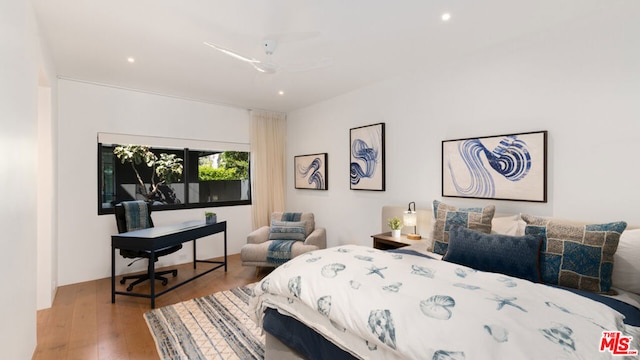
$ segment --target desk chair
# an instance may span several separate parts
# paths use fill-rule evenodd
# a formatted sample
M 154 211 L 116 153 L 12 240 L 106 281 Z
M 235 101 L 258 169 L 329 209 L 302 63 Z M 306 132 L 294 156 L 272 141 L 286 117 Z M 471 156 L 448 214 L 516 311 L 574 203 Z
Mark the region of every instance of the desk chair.
M 122 202 L 116 205 L 114 209 L 118 231 L 120 233 L 153 227 L 153 222 L 150 216 L 151 208 L 149 204 L 143 201 L 131 201 L 127 202 Z M 136 279 L 134 282 L 130 283 L 126 290 L 131 292 L 133 287 L 138 284 L 149 279 L 149 273 L 154 264 L 149 261 L 147 274 L 123 276 L 119 283 L 125 284 L 127 280 Z M 145 258 L 150 259 L 150 251 L 140 250 L 130 250 L 120 249 L 120 255 L 125 258 L 136 259 L 127 265 L 129 266 L 139 259 Z M 177 245 L 157 250 L 155 253 L 155 262 L 160 257 L 173 253 L 181 249 L 183 245 Z M 162 276 L 170 273 L 175 277 L 178 272 L 175 268 L 174 270 L 158 271 L 155 272 L 155 280 L 161 280 L 163 285 L 167 285 L 168 281 L 168 277 Z

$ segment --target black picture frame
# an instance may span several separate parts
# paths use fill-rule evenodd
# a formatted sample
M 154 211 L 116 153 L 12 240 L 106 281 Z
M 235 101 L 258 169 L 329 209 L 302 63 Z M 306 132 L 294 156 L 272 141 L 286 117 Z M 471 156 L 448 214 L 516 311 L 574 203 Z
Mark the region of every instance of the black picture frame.
M 296 189 L 324 190 L 328 190 L 328 153 L 318 153 L 316 154 L 311 154 L 294 156 L 294 185 Z
M 385 123 L 378 123 L 350 129 L 350 190 L 356 190 L 385 191 Z
M 442 141 L 442 197 L 455 197 L 533 202 L 547 202 L 547 131 L 537 131 L 502 135 L 460 139 Z

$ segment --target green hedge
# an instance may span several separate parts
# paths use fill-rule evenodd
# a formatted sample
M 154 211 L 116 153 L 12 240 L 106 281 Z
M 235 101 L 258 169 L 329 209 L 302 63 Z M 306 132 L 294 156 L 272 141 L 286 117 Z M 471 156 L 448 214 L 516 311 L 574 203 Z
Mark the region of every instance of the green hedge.
M 220 180 L 241 180 L 241 177 L 236 174 L 236 169 L 234 168 L 230 169 L 216 168 L 206 165 L 200 165 L 198 168 L 198 175 L 200 181 Z

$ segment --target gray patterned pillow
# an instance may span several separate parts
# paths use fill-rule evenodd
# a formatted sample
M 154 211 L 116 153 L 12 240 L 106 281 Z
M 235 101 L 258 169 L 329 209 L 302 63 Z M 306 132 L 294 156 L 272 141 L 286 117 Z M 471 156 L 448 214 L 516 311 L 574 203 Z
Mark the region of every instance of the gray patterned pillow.
M 527 223 L 525 234 L 542 236 L 542 242 L 540 262 L 542 279 L 544 283 L 552 284 L 594 292 L 605 293 L 609 292 L 612 284 L 613 258 L 618 246 L 621 233 L 625 230 L 627 223 L 623 221 L 601 224 L 590 224 L 565 222 L 552 219 L 523 214 L 522 219 Z
M 281 221 L 272 220 L 270 230 L 269 236 L 269 240 L 290 240 L 303 241 L 306 239 L 305 230 L 305 222 Z
M 278 221 L 298 221 L 305 222 L 305 237 L 308 237 L 315 229 L 315 222 L 313 213 L 301 213 L 299 220 L 287 219 L 287 214 L 291 214 L 293 213 L 279 212 L 274 212 L 271 216 L 271 221 L 275 220 Z
M 482 208 L 457 208 L 453 206 L 445 204 L 435 199 L 433 205 L 435 221 L 433 229 L 433 247 L 429 249 L 435 253 L 443 255 L 447 252 L 449 234 L 449 230 L 452 226 L 457 225 L 487 234 L 491 232 L 492 220 L 495 213 L 495 205 L 489 205 Z

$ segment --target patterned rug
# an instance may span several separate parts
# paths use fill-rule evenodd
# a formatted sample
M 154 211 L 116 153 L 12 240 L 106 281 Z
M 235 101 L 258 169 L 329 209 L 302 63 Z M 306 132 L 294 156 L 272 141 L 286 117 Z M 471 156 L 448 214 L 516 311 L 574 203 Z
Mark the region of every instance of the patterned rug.
M 247 312 L 249 300 L 253 293 L 253 283 L 242 287 L 220 292 L 146 312 L 144 317 L 155 341 L 157 349 L 161 359 L 165 360 L 190 359 L 264 359 L 264 336 L 261 331 L 251 319 Z

